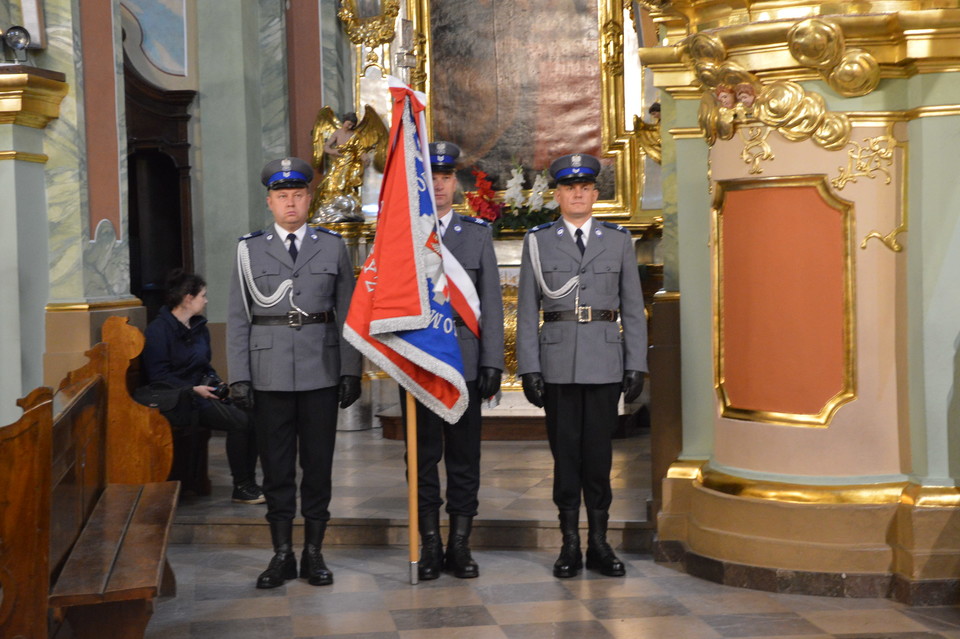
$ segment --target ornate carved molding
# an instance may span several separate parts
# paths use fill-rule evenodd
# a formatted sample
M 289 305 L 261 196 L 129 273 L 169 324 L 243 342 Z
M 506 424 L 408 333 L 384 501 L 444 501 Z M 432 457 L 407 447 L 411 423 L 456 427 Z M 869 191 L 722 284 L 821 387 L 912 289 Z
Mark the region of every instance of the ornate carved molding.
M 857 49 L 846 50 L 845 38 L 842 29 L 832 21 L 816 18 L 800 21 L 788 31 L 788 46 L 791 53 L 802 65 L 818 70 L 824 80 L 843 97 L 853 97 L 865 95 L 871 92 L 878 86 L 880 78 L 880 67 L 875 57 L 870 53 Z
M 727 60 L 727 53 L 722 41 L 713 34 L 699 33 L 682 43 L 683 50 L 681 56 L 704 87 L 711 90 L 702 94 L 698 120 L 707 142 L 712 145 L 717 138 L 727 140 L 732 138 L 737 128 L 755 119 L 776 130 L 790 141 L 812 140 L 818 145 L 828 150 L 842 149 L 849 139 L 851 127 L 849 120 L 845 115 L 828 111 L 821 95 L 807 91 L 797 83 L 789 81 L 775 81 L 764 85 L 758 77 L 738 64 Z M 820 48 L 821 57 L 826 58 L 826 53 Z M 806 51 L 799 52 L 806 57 Z M 817 51 L 815 47 L 806 48 Z

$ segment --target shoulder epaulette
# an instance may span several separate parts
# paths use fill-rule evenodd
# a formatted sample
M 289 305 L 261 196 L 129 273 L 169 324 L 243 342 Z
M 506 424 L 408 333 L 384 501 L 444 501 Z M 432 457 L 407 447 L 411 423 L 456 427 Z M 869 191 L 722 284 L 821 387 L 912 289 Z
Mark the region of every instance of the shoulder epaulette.
M 626 228 L 621 225 L 604 221 L 600 221 L 601 225 L 619 231 L 629 234 L 629 232 Z
M 539 225 L 530 229 L 530 232 L 536 232 L 545 229 L 549 228 L 554 225 L 557 221 L 550 221 L 552 222 L 547 222 Z
M 238 241 L 244 241 L 262 235 L 265 231 L 261 229 L 250 233 L 239 238 L 238 237 Z
M 316 226 L 311 228 L 317 231 L 323 232 L 334 236 L 340 238 L 341 234 L 322 226 Z
M 484 227 L 489 227 L 489 222 L 480 218 L 476 217 L 468 216 L 461 216 L 461 219 L 472 222 Z

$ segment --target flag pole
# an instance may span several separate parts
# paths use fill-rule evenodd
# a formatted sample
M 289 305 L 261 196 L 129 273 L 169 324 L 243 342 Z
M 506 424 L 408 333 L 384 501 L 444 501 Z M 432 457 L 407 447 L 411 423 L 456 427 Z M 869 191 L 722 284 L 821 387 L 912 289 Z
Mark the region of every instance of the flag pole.
M 416 402 L 412 393 L 406 392 L 406 429 L 407 451 L 409 542 L 409 553 L 410 581 L 411 585 L 418 585 L 418 544 L 419 530 L 418 507 L 418 462 Z

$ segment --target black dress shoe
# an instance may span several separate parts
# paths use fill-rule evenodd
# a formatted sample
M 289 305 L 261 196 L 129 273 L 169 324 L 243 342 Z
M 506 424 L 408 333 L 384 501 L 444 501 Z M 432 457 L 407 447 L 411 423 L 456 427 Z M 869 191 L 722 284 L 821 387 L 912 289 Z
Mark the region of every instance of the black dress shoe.
M 316 586 L 331 585 L 333 582 L 333 573 L 327 568 L 320 548 L 312 545 L 307 545 L 304 550 L 301 557 L 300 572 L 299 577 L 307 579 L 309 584 Z
M 268 589 L 282 586 L 286 580 L 295 579 L 297 576 L 296 559 L 292 551 L 287 550 L 276 552 L 269 564 L 267 569 L 259 575 L 256 585 L 257 589 Z

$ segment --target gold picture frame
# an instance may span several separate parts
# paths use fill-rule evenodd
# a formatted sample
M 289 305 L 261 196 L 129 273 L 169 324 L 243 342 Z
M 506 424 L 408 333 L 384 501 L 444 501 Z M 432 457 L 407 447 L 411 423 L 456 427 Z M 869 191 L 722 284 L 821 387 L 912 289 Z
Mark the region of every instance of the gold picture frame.
M 600 199 L 594 207 L 595 216 L 624 225 L 632 230 L 645 230 L 658 224 L 659 210 L 641 210 L 641 198 L 644 179 L 643 168 L 645 154 L 634 131 L 627 129 L 624 83 L 624 22 L 631 19 L 632 7 L 621 0 L 597 0 L 598 36 L 596 47 L 600 70 L 601 98 L 600 119 L 602 156 L 613 160 L 614 193 L 612 199 Z M 431 82 L 437 61 L 431 56 L 432 46 L 430 0 L 410 0 L 408 17 L 423 41 L 419 51 L 418 70 L 423 70 L 413 78 L 413 88 L 424 92 L 428 98 L 428 114 L 432 113 L 433 89 Z M 428 117 L 428 133 L 433 136 L 433 119 Z

